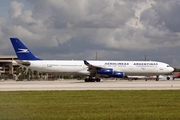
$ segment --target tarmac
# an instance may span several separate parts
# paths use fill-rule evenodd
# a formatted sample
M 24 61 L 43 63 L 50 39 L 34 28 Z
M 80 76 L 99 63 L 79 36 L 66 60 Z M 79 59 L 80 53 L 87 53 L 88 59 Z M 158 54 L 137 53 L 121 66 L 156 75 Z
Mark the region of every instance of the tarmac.
M 46 90 L 44 91 L 53 90 L 180 90 L 180 79 L 178 80 L 165 80 L 157 81 L 151 80 L 147 81 L 143 80 L 135 80 L 131 81 L 125 80 L 103 80 L 100 82 L 84 82 L 84 80 L 64 80 L 46 81 L 17 81 L 9 80 L 5 81 L 5 80 L 0 82 L 0 91 L 39 91 Z

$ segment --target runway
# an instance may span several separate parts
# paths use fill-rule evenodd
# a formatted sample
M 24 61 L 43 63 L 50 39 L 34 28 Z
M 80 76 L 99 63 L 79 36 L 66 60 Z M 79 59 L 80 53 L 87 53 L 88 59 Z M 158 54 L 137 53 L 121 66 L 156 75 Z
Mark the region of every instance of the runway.
M 39 90 L 37 91 L 44 90 L 180 90 L 180 80 L 162 81 L 156 81 L 152 80 L 148 81 L 140 80 L 135 81 L 119 80 L 104 80 L 100 82 L 88 82 L 86 83 L 82 80 L 58 80 L 54 81 L 1 81 L 0 84 L 0 91 L 32 91 Z

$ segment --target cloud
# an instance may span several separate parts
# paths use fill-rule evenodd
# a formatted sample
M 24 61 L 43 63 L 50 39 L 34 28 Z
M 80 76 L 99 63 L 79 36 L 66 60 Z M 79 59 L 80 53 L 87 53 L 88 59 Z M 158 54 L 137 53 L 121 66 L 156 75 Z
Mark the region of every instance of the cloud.
M 180 67 L 180 63 L 177 58 L 168 57 L 170 54 L 176 56 L 175 52 L 180 46 L 180 30 L 179 26 L 180 22 L 178 12 L 180 8 L 179 0 L 175 0 L 171 1 L 167 0 L 135 0 L 131 1 L 121 0 L 97 0 L 99 1 L 85 0 L 81 1 L 77 0 L 27 0 L 27 4 L 13 0 L 10 4 L 10 8 L 8 12 L 9 18 L 0 17 L 0 54 L 14 54 L 12 47 L 9 41 L 9 37 L 19 37 L 36 55 L 45 59 L 93 59 L 97 50 L 100 55 L 99 59 L 124 60 L 142 60 L 145 54 L 155 60 L 163 61 Z
M 12 3 L 11 1 L 9 13 L 12 18 L 15 18 L 21 15 L 22 11 L 23 6 L 24 7 L 23 3 L 17 2 L 18 1 L 13 1 Z
M 158 1 L 156 5 L 153 6 L 153 8 L 156 12 L 159 17 L 159 23 L 161 24 L 163 23 L 165 27 L 169 30 L 173 32 L 180 32 L 180 28 L 178 27 L 180 24 L 180 18 L 179 14 L 180 8 L 180 2 L 179 0 L 173 1 L 166 0 L 164 1 L 165 0 L 162 0 Z M 163 1 L 163 5 L 162 3 Z

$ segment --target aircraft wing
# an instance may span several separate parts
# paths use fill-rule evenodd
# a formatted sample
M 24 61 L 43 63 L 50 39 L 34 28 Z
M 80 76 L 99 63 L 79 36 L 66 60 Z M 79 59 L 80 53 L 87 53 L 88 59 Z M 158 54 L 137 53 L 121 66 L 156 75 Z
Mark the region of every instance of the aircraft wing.
M 111 76 L 115 75 L 113 76 L 119 76 L 117 75 L 122 74 L 124 77 L 124 73 L 120 70 L 115 70 L 115 71 L 111 68 L 106 68 L 99 66 L 90 64 L 90 63 L 85 60 L 84 61 L 85 66 L 86 65 L 88 69 L 87 69 L 89 72 L 91 77 L 93 77 L 97 75 L 95 74 L 100 74 L 102 76 L 110 76 L 107 74 L 111 74 Z
M 85 60 L 84 59 L 84 64 L 88 67 L 88 71 L 89 71 L 91 76 L 95 76 L 97 71 L 97 70 L 102 69 L 102 67 L 93 65 L 88 62 Z
M 99 66 L 92 65 L 88 62 L 85 60 L 84 59 L 84 63 L 87 67 L 88 65 L 89 70 L 88 68 L 88 71 L 94 70 L 98 70 L 103 68 Z

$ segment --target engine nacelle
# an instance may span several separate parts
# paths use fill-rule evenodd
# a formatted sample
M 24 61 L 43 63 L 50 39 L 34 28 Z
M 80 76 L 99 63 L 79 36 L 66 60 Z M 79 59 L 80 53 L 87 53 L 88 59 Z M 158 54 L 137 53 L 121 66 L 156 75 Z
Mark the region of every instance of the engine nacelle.
M 98 74 L 107 75 L 109 77 L 123 78 L 125 76 L 124 72 L 115 71 L 111 68 L 103 68 L 105 69 L 101 69 L 97 71 Z
M 115 71 L 114 70 L 113 75 L 110 76 L 112 77 L 121 78 L 125 77 L 125 76 L 124 72 L 119 72 Z
M 104 68 L 106 69 L 101 69 L 96 72 L 99 74 L 108 75 L 112 75 L 113 73 L 113 69 L 109 68 Z

